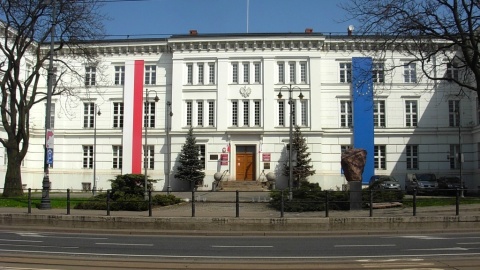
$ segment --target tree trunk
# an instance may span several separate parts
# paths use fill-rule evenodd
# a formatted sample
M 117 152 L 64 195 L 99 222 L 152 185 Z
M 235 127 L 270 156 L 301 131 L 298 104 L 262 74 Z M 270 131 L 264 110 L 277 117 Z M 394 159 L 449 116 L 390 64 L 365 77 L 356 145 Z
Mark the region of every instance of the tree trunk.
M 9 151 L 7 149 L 8 162 L 3 193 L 3 197 L 12 197 L 21 196 L 24 194 L 23 191 L 21 175 L 21 164 L 22 160 L 19 157 L 19 153 L 17 150 L 13 150 Z

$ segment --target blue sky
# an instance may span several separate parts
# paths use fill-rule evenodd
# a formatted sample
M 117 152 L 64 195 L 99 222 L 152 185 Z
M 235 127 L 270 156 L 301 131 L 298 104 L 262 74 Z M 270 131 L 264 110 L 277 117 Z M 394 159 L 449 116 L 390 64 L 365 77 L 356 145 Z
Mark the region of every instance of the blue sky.
M 248 19 L 248 33 L 302 32 L 307 28 L 313 28 L 313 32 L 332 33 L 345 33 L 348 26 L 352 22 L 341 22 L 346 16 L 345 12 L 336 5 L 346 0 L 136 0 L 106 0 L 102 11 L 110 18 L 105 24 L 108 38 L 143 37 L 149 36 L 156 37 L 163 37 L 175 34 L 188 34 L 189 30 L 196 29 L 200 34 L 215 33 L 247 33 L 247 1 L 249 6 Z

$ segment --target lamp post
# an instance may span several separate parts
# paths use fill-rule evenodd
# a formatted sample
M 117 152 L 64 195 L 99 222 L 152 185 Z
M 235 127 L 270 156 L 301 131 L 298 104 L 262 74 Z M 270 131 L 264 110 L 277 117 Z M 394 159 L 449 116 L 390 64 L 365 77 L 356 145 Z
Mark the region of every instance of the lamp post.
M 170 174 L 171 160 L 170 151 L 171 153 L 170 133 L 169 134 L 170 128 L 171 118 L 173 115 L 172 111 L 171 106 L 172 105 L 170 101 L 167 101 L 167 111 L 168 115 L 167 116 L 166 135 L 167 141 L 166 139 L 167 147 L 167 171 L 166 176 L 167 190 L 167 194 L 170 194 L 171 190 L 170 181 Z
M 464 187 L 463 174 L 462 153 L 461 134 L 461 123 L 460 118 L 461 120 L 460 113 L 460 107 L 458 107 L 456 111 L 457 118 L 458 122 L 458 135 L 459 149 L 458 153 L 459 169 L 460 184 L 461 192 L 461 197 L 464 197 Z
M 49 158 L 48 160 L 49 151 L 53 151 L 53 144 L 49 147 L 48 143 L 49 133 L 53 136 L 53 132 L 51 130 L 51 98 L 53 90 L 54 78 L 53 60 L 54 48 L 55 27 L 56 23 L 56 5 L 55 0 L 50 1 L 46 1 L 45 4 L 52 4 L 52 19 L 50 35 L 50 44 L 49 61 L 47 83 L 47 99 L 45 119 L 45 134 L 44 157 L 44 176 L 42 182 L 42 196 L 40 205 L 38 209 L 51 209 L 51 204 L 49 196 L 50 185 L 49 172 Z
M 157 93 L 155 90 L 150 90 L 146 89 L 146 99 L 144 105 L 144 117 L 145 137 L 144 158 L 144 186 L 145 184 L 144 191 L 144 198 L 148 200 L 148 179 L 147 175 L 148 167 L 148 163 L 149 163 L 147 159 L 148 149 L 148 127 L 150 126 L 149 121 L 151 119 L 147 118 L 148 109 L 150 109 L 149 102 L 149 93 L 154 91 L 155 95 L 154 101 L 158 103 L 159 99 Z
M 289 190 L 289 200 L 293 200 L 293 190 L 292 192 L 293 186 L 293 143 L 292 145 L 293 137 L 293 108 L 294 100 L 292 97 L 292 93 L 295 89 L 300 91 L 300 93 L 298 97 L 299 99 L 303 99 L 303 95 L 300 88 L 295 86 L 293 88 L 291 84 L 287 87 L 288 86 L 282 86 L 279 91 L 279 94 L 277 95 L 278 99 L 282 99 L 283 96 L 281 92 L 283 88 L 289 92 L 289 96 L 288 103 L 290 107 L 290 112 L 289 135 L 289 180 L 288 184 Z
M 96 174 L 96 140 L 97 122 L 97 115 L 100 116 L 101 114 L 101 112 L 98 106 L 95 104 L 94 124 L 94 147 L 93 151 L 94 155 L 93 168 L 93 185 L 92 192 L 94 197 L 96 194 L 97 185 Z

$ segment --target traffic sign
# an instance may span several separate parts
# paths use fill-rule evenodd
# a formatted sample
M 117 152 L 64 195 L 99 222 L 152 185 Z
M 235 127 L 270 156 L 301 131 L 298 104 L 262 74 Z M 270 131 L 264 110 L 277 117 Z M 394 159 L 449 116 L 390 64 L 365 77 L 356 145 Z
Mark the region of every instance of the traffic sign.
M 53 163 L 53 150 L 52 148 L 48 148 L 47 151 L 47 164 L 52 165 Z

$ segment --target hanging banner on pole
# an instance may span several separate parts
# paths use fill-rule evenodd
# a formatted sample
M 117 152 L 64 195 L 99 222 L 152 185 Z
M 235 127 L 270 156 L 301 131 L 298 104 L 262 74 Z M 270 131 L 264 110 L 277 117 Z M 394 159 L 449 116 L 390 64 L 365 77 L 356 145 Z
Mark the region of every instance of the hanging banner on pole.
M 52 129 L 48 129 L 46 135 L 46 146 L 44 146 L 48 149 L 52 149 L 53 151 L 54 145 L 54 133 Z
M 51 148 L 47 148 L 47 164 L 52 165 L 53 165 L 53 149 Z

